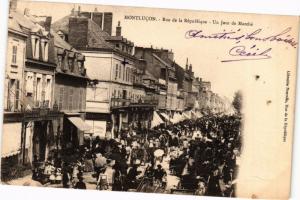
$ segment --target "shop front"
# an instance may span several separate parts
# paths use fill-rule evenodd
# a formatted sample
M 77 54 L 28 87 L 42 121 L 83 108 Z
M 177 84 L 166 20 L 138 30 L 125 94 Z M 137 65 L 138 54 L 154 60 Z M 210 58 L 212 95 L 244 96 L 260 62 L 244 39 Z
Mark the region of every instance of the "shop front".
M 30 111 L 26 111 L 24 114 L 24 118 L 22 124 L 20 138 L 21 145 L 20 146 L 21 158 L 21 162 L 24 164 L 30 163 L 31 165 L 33 161 L 38 161 L 42 163 L 46 161 L 51 155 L 52 151 L 58 150 L 59 146 L 59 136 L 61 131 L 60 128 L 60 122 L 62 118 L 63 114 L 58 111 L 47 109 L 35 109 Z
M 79 148 L 84 144 L 84 133 L 90 130 L 91 130 L 92 127 L 83 120 L 86 114 L 82 113 L 66 113 L 64 114 L 63 125 L 62 145 L 62 149 L 69 150 L 75 150 Z

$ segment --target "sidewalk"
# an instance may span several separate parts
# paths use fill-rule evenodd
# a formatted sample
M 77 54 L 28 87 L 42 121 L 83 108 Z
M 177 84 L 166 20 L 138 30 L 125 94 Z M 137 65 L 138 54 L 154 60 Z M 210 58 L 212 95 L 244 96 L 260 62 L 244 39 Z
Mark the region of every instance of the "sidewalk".
M 29 175 L 16 179 L 6 182 L 4 182 L 4 184 L 11 185 L 26 186 L 38 186 L 42 187 L 43 185 L 37 181 L 32 180 L 32 175 Z

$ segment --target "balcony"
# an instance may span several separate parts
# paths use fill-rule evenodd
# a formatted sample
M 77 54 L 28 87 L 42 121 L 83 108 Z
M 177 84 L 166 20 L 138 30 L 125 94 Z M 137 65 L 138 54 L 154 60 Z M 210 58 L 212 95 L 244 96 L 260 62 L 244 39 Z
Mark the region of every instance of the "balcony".
M 115 98 L 111 98 L 111 108 L 117 108 L 128 107 L 130 104 L 130 99 Z
M 158 100 L 147 96 L 144 97 L 137 102 L 131 102 L 130 105 L 132 107 L 153 107 L 158 105 Z
M 128 107 L 154 107 L 158 105 L 158 100 L 150 97 L 145 97 L 136 102 L 134 102 L 130 99 L 114 98 L 111 99 L 111 107 L 112 109 Z
M 143 88 L 144 86 L 145 85 L 141 82 L 133 82 L 133 86 L 136 87 Z

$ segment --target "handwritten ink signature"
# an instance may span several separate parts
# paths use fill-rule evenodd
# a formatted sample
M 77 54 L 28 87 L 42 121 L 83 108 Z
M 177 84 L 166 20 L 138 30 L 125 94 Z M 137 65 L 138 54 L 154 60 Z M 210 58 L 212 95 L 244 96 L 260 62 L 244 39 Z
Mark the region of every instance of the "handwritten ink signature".
M 239 46 L 235 46 L 230 49 L 228 53 L 229 53 L 230 56 L 238 57 L 235 59 L 223 60 L 220 62 L 232 62 L 237 61 L 252 60 L 256 60 L 269 59 L 272 57 L 268 54 L 271 52 L 272 48 L 268 48 L 263 50 L 259 49 L 256 45 L 254 45 L 248 49 L 247 50 L 246 46 L 240 45 Z
M 223 30 L 223 32 L 209 34 L 205 34 L 202 30 L 190 30 L 185 33 L 185 38 L 188 39 L 196 38 L 203 39 L 217 39 L 232 40 L 237 42 L 235 43 L 238 43 L 243 40 L 257 41 L 264 42 L 275 42 L 288 44 L 293 47 L 296 48 L 298 44 L 298 43 L 295 38 L 291 37 L 292 36 L 288 33 L 292 31 L 292 27 L 288 27 L 279 33 L 268 36 L 265 37 L 260 35 L 264 29 L 260 28 L 255 30 L 255 31 L 248 33 L 242 33 L 240 28 L 235 31 L 229 31 Z

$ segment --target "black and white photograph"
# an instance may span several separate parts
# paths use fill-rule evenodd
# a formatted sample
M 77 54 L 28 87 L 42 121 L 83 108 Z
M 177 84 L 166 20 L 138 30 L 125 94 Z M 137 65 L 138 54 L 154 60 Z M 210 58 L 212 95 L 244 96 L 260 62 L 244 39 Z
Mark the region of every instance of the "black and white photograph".
M 212 12 L 146 8 L 68 3 L 62 3 L 10 0 L 8 17 L 7 46 L 3 98 L 3 121 L 1 151 L 1 182 L 5 185 L 32 186 L 52 188 L 187 195 L 226 197 L 269 198 L 288 198 L 290 190 L 291 163 L 299 22 L 299 17 L 283 16 Z M 281 185 L 276 184 L 280 179 Z

